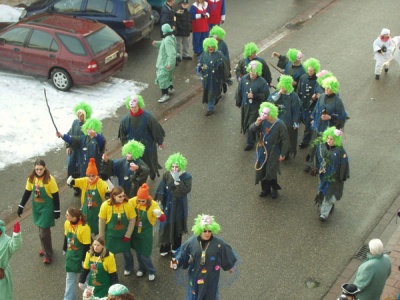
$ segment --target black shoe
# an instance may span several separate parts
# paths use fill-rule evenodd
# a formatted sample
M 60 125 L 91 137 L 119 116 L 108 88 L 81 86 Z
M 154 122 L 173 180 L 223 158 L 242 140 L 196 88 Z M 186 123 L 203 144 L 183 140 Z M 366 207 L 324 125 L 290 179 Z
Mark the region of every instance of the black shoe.
M 150 179 L 153 180 L 155 179 L 156 175 L 155 173 L 150 173 Z
M 308 173 L 312 176 L 316 176 L 319 172 L 320 171 L 316 168 L 311 168 L 310 172 Z
M 186 57 L 181 58 L 184 60 L 188 60 L 188 61 L 192 60 L 192 57 L 188 56 Z
M 384 69 L 385 71 L 386 74 L 389 70 L 389 68 L 386 68 Z
M 181 57 L 176 57 L 176 61 L 181 62 L 182 61 Z
M 226 94 L 227 90 L 227 84 L 225 83 L 223 83 L 222 86 L 223 93 Z
M 261 191 L 259 194 L 259 197 L 265 197 L 269 195 L 270 194 L 272 193 L 269 191 L 263 191 L 265 190 Z
M 378 80 L 380 79 L 380 75 L 375 75 L 375 79 Z
M 302 149 L 307 148 L 309 145 L 305 143 L 304 144 L 303 142 L 299 144 L 299 148 Z
M 252 145 L 246 145 L 246 148 L 245 146 L 244 151 L 249 151 L 253 149 L 255 147 Z
M 320 215 L 319 218 L 320 221 L 322 222 L 326 222 L 327 220 L 327 219 L 324 215 Z
M 211 116 L 213 113 L 213 111 L 207 111 L 205 114 L 205 116 Z
M 306 166 L 304 169 L 305 174 L 306 173 L 309 173 L 311 171 L 311 167 L 310 166 Z
M 278 197 L 278 190 L 274 190 L 276 189 L 271 188 L 271 196 L 274 200 L 275 199 Z

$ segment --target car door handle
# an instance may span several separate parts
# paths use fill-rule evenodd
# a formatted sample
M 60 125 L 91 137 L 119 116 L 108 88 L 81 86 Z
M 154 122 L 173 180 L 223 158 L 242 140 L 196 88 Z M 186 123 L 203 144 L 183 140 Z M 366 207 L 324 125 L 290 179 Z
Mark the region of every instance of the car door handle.
M 13 51 L 16 52 L 20 52 L 20 49 L 18 48 L 13 48 Z
M 51 58 L 55 58 L 56 56 L 52 54 L 50 54 L 49 57 Z

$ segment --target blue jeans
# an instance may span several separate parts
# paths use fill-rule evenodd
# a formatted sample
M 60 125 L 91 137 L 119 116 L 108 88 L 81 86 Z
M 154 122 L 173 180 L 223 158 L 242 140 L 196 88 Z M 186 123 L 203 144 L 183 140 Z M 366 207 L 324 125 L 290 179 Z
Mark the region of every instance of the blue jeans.
M 67 272 L 66 279 L 66 285 L 65 289 L 64 300 L 78 300 L 76 290 L 77 284 L 77 280 L 79 273 L 69 272 Z
M 150 256 L 146 256 L 142 255 L 137 252 L 137 258 L 139 266 L 138 270 L 145 272 L 149 274 L 155 274 L 156 272 L 155 268 L 152 262 L 152 260 Z
M 133 256 L 130 250 L 126 251 L 128 252 L 123 252 L 124 262 L 124 270 L 131 272 L 132 271 L 134 267 L 134 263 Z

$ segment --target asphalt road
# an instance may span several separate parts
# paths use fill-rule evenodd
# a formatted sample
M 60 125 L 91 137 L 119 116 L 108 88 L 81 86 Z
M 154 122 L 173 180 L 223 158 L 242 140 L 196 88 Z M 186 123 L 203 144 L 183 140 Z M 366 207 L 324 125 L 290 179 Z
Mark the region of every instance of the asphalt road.
M 265 50 L 259 55 L 272 62 L 271 51 L 285 52 L 290 47 L 301 49 L 305 57 L 317 57 L 325 69 L 332 71 L 340 81 L 340 93 L 351 119 L 346 123 L 344 144 L 350 158 L 351 178 L 346 183 L 344 197 L 327 223 L 320 223 L 313 201 L 317 185 L 317 178 L 303 174 L 305 151 L 300 149 L 297 158 L 283 163 L 279 181 L 283 188 L 278 199 L 259 199 L 260 186 L 254 186 L 254 153 L 244 152 L 245 138 L 240 133 L 239 122 L 240 114 L 233 101 L 234 86 L 230 88 L 212 116 L 207 118 L 198 93 L 194 93 L 186 104 L 166 115 L 162 113 L 181 99 L 180 94 L 188 95 L 190 90 L 197 90 L 198 84 L 193 73 L 195 62 L 182 62 L 177 68 L 175 85 L 179 95 L 168 104 L 158 104 L 159 91 L 156 86 L 152 86 L 156 53 L 148 41 L 143 41 L 131 52 L 128 67 L 121 73 L 121 77 L 149 83 L 151 87 L 143 93 L 147 108 L 163 118 L 163 125 L 167 133 L 166 148 L 159 153 L 162 164 L 173 151 L 181 151 L 188 159 L 188 170 L 193 176 L 193 188 L 190 206 L 190 221 L 199 213 L 212 213 L 222 227 L 220 235 L 229 242 L 241 258 L 240 277 L 234 285 L 221 289 L 221 299 L 321 299 L 356 252 L 399 193 L 397 166 L 399 162 L 397 137 L 400 131 L 400 126 L 397 121 L 399 85 L 399 66 L 394 64 L 380 81 L 375 81 L 373 74 L 372 43 L 383 27 L 391 28 L 394 36 L 397 22 L 390 12 L 399 10 L 400 2 L 393 0 L 385 1 L 385 8 L 376 0 L 353 1 L 338 0 L 299 26 L 283 26 L 291 19 L 298 15 L 314 11 L 323 1 L 293 1 L 284 6 L 278 1 L 230 1 L 226 26 L 228 43 L 232 58 L 238 58 L 244 43 L 255 40 Z M 24 248 L 14 256 L 11 264 L 14 277 L 15 299 L 60 299 L 63 295 L 65 275 L 61 248 L 63 217 L 58 221 L 53 233 L 56 256 L 52 266 L 44 266 L 37 255 L 38 247 L 37 230 L 29 214 L 22 222 Z M 139 299 L 183 299 L 184 291 L 175 281 L 174 275 L 168 268 L 168 259 L 159 257 L 154 250 L 154 262 L 158 271 L 156 281 L 152 283 L 134 276 L 120 277 L 122 282 L 135 292 Z M 22 194 L 26 176 L 32 168 L 32 162 L 25 162 L 1 172 L 2 205 L 10 213 L 16 209 L 19 198 Z M 53 173 L 60 180 L 65 180 L 62 153 L 47 153 L 45 159 Z M 106 135 L 111 142 L 110 150 L 117 145 L 116 136 L 119 119 L 126 109 L 120 107 L 116 117 L 105 121 Z M 62 194 L 62 210 L 79 203 L 69 190 Z M 307 288 L 306 281 L 317 281 L 315 288 Z M 153 191 L 159 179 L 150 183 Z M 122 262 L 119 256 L 118 265 L 122 271 Z M 60 181 L 61 190 L 66 187 Z

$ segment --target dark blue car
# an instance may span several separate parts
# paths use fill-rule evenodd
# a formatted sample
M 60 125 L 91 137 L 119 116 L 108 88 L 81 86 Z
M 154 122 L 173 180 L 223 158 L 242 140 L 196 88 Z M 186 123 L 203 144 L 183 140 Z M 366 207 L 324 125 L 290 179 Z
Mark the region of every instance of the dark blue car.
M 107 25 L 119 34 L 123 39 L 127 47 L 147 36 L 152 32 L 154 24 L 151 6 L 146 0 L 40 0 L 33 3 L 22 12 L 21 19 L 42 12 L 50 12 L 66 14 L 81 17 L 98 21 Z

